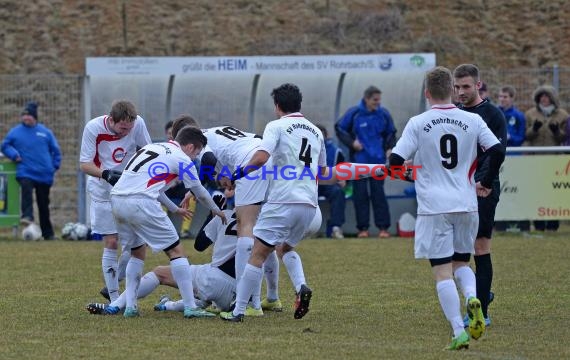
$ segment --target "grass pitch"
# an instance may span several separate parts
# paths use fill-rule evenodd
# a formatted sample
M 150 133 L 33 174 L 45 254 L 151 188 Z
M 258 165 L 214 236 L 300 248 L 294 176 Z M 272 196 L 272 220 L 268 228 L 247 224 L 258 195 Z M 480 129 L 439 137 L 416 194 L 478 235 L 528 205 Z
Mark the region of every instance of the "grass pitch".
M 397 238 L 384 239 L 304 240 L 299 247 L 309 285 L 314 290 L 310 312 L 301 320 L 293 320 L 294 294 L 285 270 L 281 267 L 280 295 L 285 307 L 284 312 L 267 314 L 262 318 L 248 319 L 243 323 L 225 323 L 218 319 L 184 319 L 181 313 L 156 313 L 151 308 L 163 292 L 177 297 L 177 290 L 164 287 L 139 303 L 142 317 L 127 320 L 120 316 L 93 316 L 83 309 L 88 302 L 101 301 L 98 292 L 103 283 L 100 271 L 101 242 L 26 242 L 7 239 L 0 241 L 0 359 L 294 359 L 437 359 L 466 357 L 476 359 L 570 359 L 570 348 L 565 344 L 570 318 L 570 250 L 569 230 L 558 233 L 497 235 L 493 241 L 494 285 L 495 299 L 490 309 L 492 325 L 480 341 L 471 340 L 470 349 L 460 353 L 441 350 L 450 342 L 450 330 L 439 306 L 428 261 L 413 260 L 413 240 Z M 192 263 L 206 262 L 210 253 L 198 254 L 192 249 L 193 241 L 183 241 Z M 168 263 L 165 254 L 148 254 L 145 270 L 151 270 L 154 265 Z

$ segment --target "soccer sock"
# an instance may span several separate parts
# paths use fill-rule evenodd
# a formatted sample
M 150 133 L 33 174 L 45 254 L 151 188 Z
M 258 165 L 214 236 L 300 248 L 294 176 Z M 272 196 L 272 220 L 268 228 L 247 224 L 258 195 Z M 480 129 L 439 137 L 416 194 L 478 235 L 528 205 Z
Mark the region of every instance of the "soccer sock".
M 137 295 L 141 278 L 142 273 L 144 268 L 144 261 L 135 257 L 131 257 L 126 267 L 126 286 L 125 290 L 126 308 L 137 308 Z
M 180 300 L 176 301 L 168 301 L 165 303 L 165 307 L 167 311 L 175 311 L 180 312 L 184 311 L 184 304 L 183 300 Z
M 463 295 L 466 300 L 472 297 L 476 297 L 476 285 L 475 274 L 469 266 L 462 266 L 457 268 L 454 274 L 457 283 L 462 291 Z
M 460 311 L 460 301 L 455 282 L 450 279 L 436 282 L 436 288 L 440 304 L 446 318 L 450 323 L 454 333 L 454 337 L 459 336 L 464 330 L 464 326 Z
M 236 305 L 233 314 L 236 315 L 241 314 L 245 314 L 246 307 L 252 294 L 258 289 L 260 284 L 262 280 L 263 272 L 261 268 L 258 268 L 250 264 L 246 264 L 242 278 L 238 282 L 236 289 L 237 294 L 236 297 Z
M 275 300 L 279 299 L 278 289 L 279 271 L 279 261 L 277 255 L 274 250 L 266 259 L 263 266 L 265 279 L 266 279 L 267 297 L 268 300 Z
M 282 259 L 285 266 L 287 270 L 296 292 L 300 292 L 301 285 L 306 284 L 306 281 L 301 260 L 298 254 L 294 251 L 289 251 L 283 255 Z
M 250 257 L 254 242 L 254 239 L 250 237 L 239 237 L 237 241 L 235 260 L 235 268 L 236 280 L 239 281 L 242 275 Z
M 118 277 L 118 282 L 122 281 L 125 278 L 126 274 L 126 267 L 131 255 L 129 250 L 122 250 L 120 258 L 119 256 L 118 267 L 118 274 L 117 279 Z
M 108 290 L 111 302 L 115 300 L 119 297 L 119 289 L 117 273 L 118 272 L 117 255 L 117 250 L 112 249 L 104 248 L 102 256 L 102 268 L 105 284 Z
M 196 308 L 194 297 L 192 280 L 191 273 L 191 269 L 187 258 L 178 258 L 170 261 L 172 275 L 177 284 L 184 303 L 184 307 Z
M 491 259 L 491 254 L 486 254 L 484 255 L 474 256 L 476 268 L 476 288 L 477 296 L 480 301 L 484 317 L 487 318 L 488 316 L 487 312 L 489 303 L 490 293 L 493 275 L 493 271 Z
M 138 291 L 138 298 L 140 299 L 146 297 L 160 285 L 160 282 L 158 278 L 155 273 L 151 271 L 151 272 L 146 273 L 141 279 Z

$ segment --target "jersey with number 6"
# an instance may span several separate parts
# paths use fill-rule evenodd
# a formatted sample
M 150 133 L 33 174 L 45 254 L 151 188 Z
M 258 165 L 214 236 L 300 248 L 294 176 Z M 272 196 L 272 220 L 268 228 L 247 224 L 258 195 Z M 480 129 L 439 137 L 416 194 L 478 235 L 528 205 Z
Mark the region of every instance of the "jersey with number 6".
M 421 166 L 416 172 L 415 184 L 417 193 L 418 205 L 418 214 L 436 214 L 458 212 L 472 212 L 478 210 L 475 186 L 474 175 L 476 169 L 477 149 L 478 143 L 483 149 L 487 149 L 500 142 L 479 115 L 463 111 L 451 105 L 434 105 L 430 110 L 411 118 L 404 128 L 402 135 L 392 152 L 399 155 L 405 159 L 409 159 L 415 152 L 414 165 Z
M 318 205 L 317 186 L 316 178 L 320 167 L 326 167 L 326 152 L 322 132 L 299 112 L 286 115 L 277 120 L 269 122 L 266 126 L 259 150 L 263 150 L 270 154 L 273 160 L 273 169 L 266 169 L 266 176 L 271 178 L 268 199 L 268 203 L 298 203 L 309 204 L 316 207 Z M 269 171 L 277 172 L 272 175 Z
M 175 141 L 171 141 L 166 143 L 156 143 L 147 145 L 138 151 L 127 164 L 120 178 L 111 191 L 111 195 L 144 195 L 156 200 L 159 196 L 159 192 L 173 180 L 178 178 L 182 180 L 186 188 L 191 190 L 196 187 L 201 187 L 196 168 L 191 160 L 181 149 L 179 144 Z
M 256 134 L 245 132 L 231 126 L 221 126 L 202 130 L 207 139 L 207 145 L 202 152 L 212 151 L 214 155 L 222 166 L 228 167 L 229 171 L 233 173 L 237 165 L 242 165 L 247 156 L 259 147 L 261 140 Z

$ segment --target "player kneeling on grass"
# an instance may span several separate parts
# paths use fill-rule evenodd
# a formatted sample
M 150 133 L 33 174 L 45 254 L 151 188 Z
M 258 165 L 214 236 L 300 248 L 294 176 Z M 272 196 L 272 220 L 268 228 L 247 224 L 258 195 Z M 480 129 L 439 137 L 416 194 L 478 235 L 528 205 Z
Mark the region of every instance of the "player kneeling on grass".
M 184 317 L 190 318 L 212 316 L 207 312 L 198 308 L 195 302 L 192 280 L 192 272 L 175 228 L 161 207 L 160 201 L 171 211 L 186 217 L 193 216 L 191 212 L 172 203 L 166 196 L 164 192 L 170 182 L 179 176 L 184 183 L 186 188 L 190 189 L 200 202 L 221 218 L 222 223 L 226 223 L 226 216 L 216 205 L 205 188 L 201 184 L 195 167 L 192 161 L 206 144 L 207 140 L 198 128 L 188 127 L 181 130 L 174 141 L 146 145 L 136 153 L 127 165 L 120 179 L 111 192 L 111 201 L 120 236 L 130 245 L 132 257 L 127 265 L 126 274 L 126 305 L 124 317 L 138 316 L 137 293 L 144 265 L 145 251 L 145 242 L 155 251 L 163 250 L 169 258 L 173 278 L 177 285 L 184 301 Z M 105 309 L 105 313 L 119 312 L 119 307 L 112 303 Z M 157 170 L 167 171 L 157 174 Z M 188 164 L 185 168 L 180 164 Z M 185 202 L 190 197 L 188 193 Z

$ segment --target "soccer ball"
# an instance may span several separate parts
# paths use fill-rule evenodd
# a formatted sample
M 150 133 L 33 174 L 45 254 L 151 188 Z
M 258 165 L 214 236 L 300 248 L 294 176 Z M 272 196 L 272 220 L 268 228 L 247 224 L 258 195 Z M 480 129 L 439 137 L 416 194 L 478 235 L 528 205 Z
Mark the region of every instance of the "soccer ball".
M 62 233 L 62 238 L 68 240 L 70 240 L 70 234 L 76 223 L 68 222 L 63 227 L 61 231 Z
M 27 241 L 36 241 L 40 239 L 42 235 L 41 229 L 40 228 L 37 224 L 33 223 L 32 223 L 28 225 L 22 230 L 22 238 Z
M 62 238 L 69 240 L 86 240 L 88 236 L 89 230 L 87 226 L 83 224 L 79 223 L 66 223 L 62 229 Z

